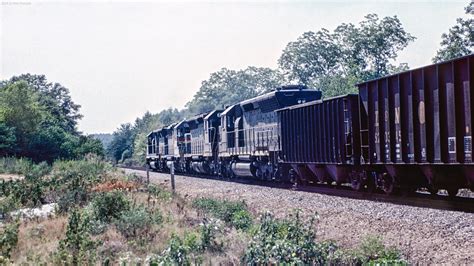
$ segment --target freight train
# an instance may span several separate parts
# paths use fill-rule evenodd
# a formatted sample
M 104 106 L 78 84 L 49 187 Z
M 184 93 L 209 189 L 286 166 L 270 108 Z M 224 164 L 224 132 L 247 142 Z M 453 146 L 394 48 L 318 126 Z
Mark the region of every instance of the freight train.
M 474 161 L 472 157 L 472 123 L 474 108 L 470 107 L 473 100 L 474 54 L 460 58 L 407 71 L 357 84 L 360 93 L 322 99 L 322 92 L 298 85 L 283 86 L 263 95 L 237 103 L 222 110 L 213 110 L 151 132 L 148 136 L 147 156 L 146 161 L 150 169 L 158 171 L 170 171 L 172 165 L 176 172 L 187 174 L 216 175 L 224 178 L 249 177 L 272 181 L 288 181 L 305 184 L 316 183 L 325 183 L 337 185 L 348 184 L 355 190 L 380 191 L 390 194 L 401 191 L 411 192 L 423 187 L 435 194 L 440 189 L 446 189 L 450 196 L 455 196 L 460 188 L 474 189 Z

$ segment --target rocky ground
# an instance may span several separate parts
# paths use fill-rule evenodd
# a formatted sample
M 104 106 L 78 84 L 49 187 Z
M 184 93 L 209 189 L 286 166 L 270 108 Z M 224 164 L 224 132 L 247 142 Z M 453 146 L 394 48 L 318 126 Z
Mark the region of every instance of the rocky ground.
M 23 179 L 24 177 L 20 175 L 14 174 L 0 174 L 0 181 L 4 180 L 5 181 L 10 181 L 19 179 Z
M 424 264 L 474 264 L 474 214 L 397 205 L 393 204 L 343 198 L 312 193 L 234 183 L 222 181 L 181 176 L 176 176 L 176 182 L 177 192 L 184 197 L 210 197 L 234 200 L 244 200 L 255 214 L 269 210 L 278 216 L 283 216 L 294 209 L 301 209 L 306 215 L 316 211 L 320 217 L 318 236 L 323 240 L 334 240 L 345 247 L 353 247 L 359 243 L 361 239 L 369 235 L 382 236 L 385 244 L 395 246 L 403 253 L 410 262 Z M 169 185 L 169 174 L 150 173 L 151 182 Z M 135 170 L 124 170 L 129 173 L 134 173 L 145 176 L 146 172 Z

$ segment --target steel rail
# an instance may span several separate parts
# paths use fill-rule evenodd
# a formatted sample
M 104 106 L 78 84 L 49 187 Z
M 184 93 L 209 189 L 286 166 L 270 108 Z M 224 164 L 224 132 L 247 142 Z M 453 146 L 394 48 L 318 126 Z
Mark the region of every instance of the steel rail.
M 439 195 L 433 195 L 426 193 L 419 192 L 407 194 L 402 193 L 394 195 L 389 195 L 378 192 L 371 193 L 362 191 L 362 192 L 353 190 L 349 187 L 344 185 L 338 186 L 325 184 L 295 185 L 288 182 L 276 182 L 247 178 L 220 178 L 215 176 L 205 175 L 185 174 L 179 173 L 176 177 L 182 176 L 196 178 L 215 180 L 255 186 L 260 186 L 272 188 L 284 189 L 322 194 L 360 200 L 366 200 L 416 207 L 465 212 L 470 213 L 474 213 L 474 198 L 462 197 L 457 197 L 451 198 L 447 196 Z M 146 171 L 146 167 L 131 167 L 119 166 L 122 168 L 142 171 Z M 166 172 L 157 172 L 150 171 L 151 173 L 170 174 Z

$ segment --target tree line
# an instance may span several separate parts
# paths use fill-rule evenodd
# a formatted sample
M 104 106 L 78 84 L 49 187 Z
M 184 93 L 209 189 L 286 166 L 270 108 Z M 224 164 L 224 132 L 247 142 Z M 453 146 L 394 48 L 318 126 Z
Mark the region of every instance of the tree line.
M 80 106 L 73 101 L 67 88 L 60 84 L 48 82 L 44 75 L 23 74 L 0 82 L 0 157 L 6 156 L 27 157 L 37 162 L 44 161 L 51 162 L 57 159 L 75 159 L 89 153 L 104 155 L 104 150 L 100 141 L 80 133 L 77 129 L 78 120 L 83 117 L 79 112 Z
M 400 52 L 417 38 L 406 31 L 397 16 L 389 16 L 381 18 L 375 14 L 367 14 L 359 24 L 343 23 L 331 31 L 323 28 L 318 31 L 308 31 L 287 44 L 278 60 L 278 69 L 250 66 L 242 70 L 223 68 L 211 74 L 207 80 L 202 81 L 200 88 L 182 110 L 172 109 L 165 110 L 157 114 L 146 113 L 142 118 L 137 118 L 134 124 L 123 124 L 113 134 L 111 143 L 107 149 L 108 156 L 116 162 L 143 163 L 145 156 L 146 135 L 153 130 L 180 120 L 189 115 L 197 114 L 224 107 L 246 99 L 260 95 L 284 84 L 303 84 L 323 92 L 323 97 L 327 97 L 349 93 L 357 93 L 356 83 L 407 70 L 409 65 L 403 63 L 396 66 L 394 63 Z M 474 51 L 474 3 L 470 2 L 464 11 L 470 18 L 458 18 L 448 33 L 442 33 L 440 46 L 432 60 L 435 63 L 470 54 Z

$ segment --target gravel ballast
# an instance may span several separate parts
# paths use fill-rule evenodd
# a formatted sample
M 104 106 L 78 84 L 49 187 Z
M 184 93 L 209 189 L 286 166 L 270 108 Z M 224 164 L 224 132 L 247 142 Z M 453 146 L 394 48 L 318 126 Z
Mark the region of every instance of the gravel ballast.
M 295 209 L 300 209 L 306 214 L 317 212 L 320 217 L 317 234 L 320 240 L 334 240 L 340 245 L 347 248 L 355 247 L 361 240 L 370 235 L 381 236 L 386 245 L 397 247 L 411 263 L 430 264 L 463 264 L 470 265 L 474 264 L 474 214 L 468 213 L 423 208 L 338 197 L 306 192 L 296 191 L 235 183 L 218 180 L 206 179 L 184 176 L 176 176 L 177 193 L 186 198 L 207 197 L 232 200 L 244 200 L 254 213 L 261 213 L 265 211 L 270 211 L 279 217 L 283 217 Z M 150 182 L 170 185 L 170 175 L 150 172 Z M 134 173 L 145 176 L 147 172 L 126 169 L 126 173 Z

